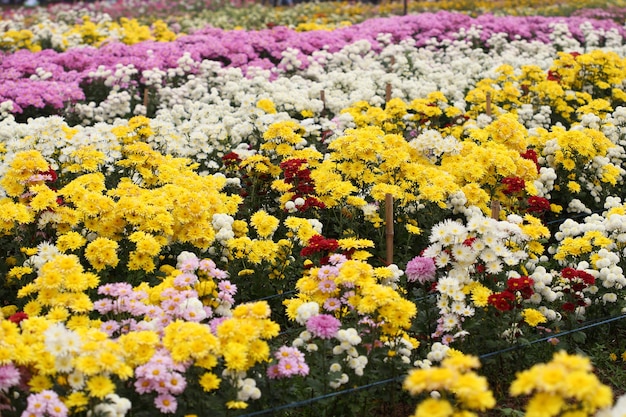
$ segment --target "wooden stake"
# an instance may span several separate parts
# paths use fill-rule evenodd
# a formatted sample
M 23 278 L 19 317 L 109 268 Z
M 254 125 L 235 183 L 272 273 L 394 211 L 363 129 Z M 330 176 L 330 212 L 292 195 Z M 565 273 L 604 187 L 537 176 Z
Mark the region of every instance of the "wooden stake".
M 387 193 L 385 197 L 385 205 L 386 227 L 386 261 L 388 265 L 393 264 L 394 240 L 394 218 L 393 201 L 393 197 L 391 194 Z
M 385 97 L 385 102 L 388 103 L 391 99 L 391 84 L 389 83 L 386 84 Z
M 500 216 L 500 210 L 501 208 L 500 203 L 498 199 L 493 199 L 491 203 L 491 217 L 494 219 L 499 220 Z
M 149 90 L 147 87 L 144 91 L 143 104 L 146 109 L 146 113 L 147 115 L 149 100 Z
M 486 112 L 487 116 L 491 117 L 491 94 L 492 93 L 488 92 L 486 94 Z

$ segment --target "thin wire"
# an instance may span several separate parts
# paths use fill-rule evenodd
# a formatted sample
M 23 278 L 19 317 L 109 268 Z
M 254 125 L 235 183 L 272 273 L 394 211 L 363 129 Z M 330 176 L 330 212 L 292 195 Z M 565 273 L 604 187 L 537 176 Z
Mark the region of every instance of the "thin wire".
M 552 224 L 562 223 L 569 219 L 571 219 L 585 217 L 589 216 L 593 214 L 601 214 L 606 210 L 596 210 L 598 211 L 593 211 L 590 213 L 583 213 L 573 214 L 565 218 L 556 219 L 551 221 L 546 222 L 547 225 Z
M 398 381 L 407 376 L 405 374 L 397 377 L 384 380 L 378 381 L 358 387 L 330 393 L 320 396 L 268 409 L 250 413 L 240 416 L 241 417 L 253 417 L 288 409 L 293 408 L 297 408 L 305 405 L 310 404 L 326 399 L 341 395 L 347 394 Z M 575 329 L 570 330 L 557 333 L 545 337 L 539 338 L 522 345 L 517 345 L 507 348 L 501 349 L 497 351 L 480 355 L 479 358 L 483 359 L 511 351 L 527 347 L 541 342 L 579 332 L 584 330 L 616 321 L 626 319 L 626 313 L 622 315 L 601 320 L 601 321 L 594 320 L 591 324 L 586 324 Z
M 479 356 L 480 360 L 486 358 L 522 348 L 538 343 L 550 340 L 556 338 L 579 332 L 584 330 L 626 318 L 626 314 L 622 314 L 624 315 L 609 318 L 592 324 L 587 324 L 572 330 L 564 331 L 540 338 L 534 340 L 525 344 L 512 346 L 508 348 L 502 349 L 498 351 L 487 353 Z
M 294 403 L 291 403 L 269 409 L 246 414 L 239 417 L 250 417 L 257 416 L 287 409 L 294 408 L 320 401 L 326 399 L 332 398 L 340 395 L 347 394 L 371 388 L 380 385 L 385 385 L 391 382 L 395 382 L 405 377 L 405 374 L 397 377 L 379 381 L 358 387 L 340 391 L 338 391 Z
M 267 300 L 275 298 L 279 298 L 296 293 L 295 289 L 278 294 L 275 294 L 260 298 L 253 301 L 252 302 Z

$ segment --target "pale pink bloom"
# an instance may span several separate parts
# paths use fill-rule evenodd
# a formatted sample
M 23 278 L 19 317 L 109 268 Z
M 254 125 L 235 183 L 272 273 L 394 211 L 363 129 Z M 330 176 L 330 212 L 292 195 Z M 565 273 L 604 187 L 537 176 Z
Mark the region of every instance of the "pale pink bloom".
M 334 311 L 338 310 L 341 306 L 341 303 L 339 299 L 331 297 L 326 300 L 323 305 L 324 306 L 322 307 L 328 311 Z
M 151 361 L 141 366 L 136 369 L 136 375 L 152 381 L 159 381 L 168 375 L 168 371 L 164 364 L 155 362 L 151 360 Z
M 112 336 L 120 327 L 119 323 L 117 321 L 113 320 L 109 320 L 102 323 L 101 322 L 100 330 L 106 333 L 110 336 Z
M 107 298 L 103 298 L 105 299 L 98 300 L 93 303 L 94 310 L 103 315 L 104 315 L 112 311 L 114 308 L 112 300 L 111 300 Z
M 209 324 L 211 328 L 212 333 L 215 334 L 217 330 L 216 330 L 219 325 L 224 321 L 228 319 L 227 317 L 219 317 L 212 319 Z
M 318 278 L 323 279 L 331 277 L 336 277 L 338 274 L 338 268 L 335 266 L 327 265 L 323 265 L 318 269 L 317 276 Z
M 157 408 L 163 413 L 175 413 L 177 408 L 177 400 L 173 395 L 169 394 L 161 394 L 156 397 L 154 401 Z
M 331 279 L 326 279 L 322 281 L 318 284 L 318 286 L 319 290 L 323 293 L 332 293 L 337 287 L 335 282 Z
M 278 365 L 272 365 L 268 367 L 267 372 L 267 376 L 271 379 L 277 379 L 281 377 L 280 369 L 279 369 Z
M 102 285 L 98 288 L 98 294 L 105 295 L 113 295 L 114 286 L 110 283 Z
M 157 318 L 162 317 L 163 311 L 159 306 L 152 305 L 148 305 L 146 309 L 145 314 L 147 317 L 153 318 Z
M 200 266 L 200 262 L 198 258 L 196 257 L 186 257 L 178 262 L 177 267 L 180 271 L 187 272 L 192 272 L 196 270 Z
M 185 272 L 175 277 L 174 281 L 174 285 L 179 288 L 193 285 L 199 282 L 198 277 L 194 274 L 189 272 Z
M 278 364 L 278 369 L 281 376 L 286 377 L 295 375 L 299 373 L 299 366 L 298 361 L 292 358 L 288 358 L 290 359 L 285 359 L 281 360 Z
M 229 281 L 225 280 L 218 283 L 218 287 L 221 292 L 224 292 L 229 294 L 232 295 L 236 294 L 237 290 L 237 286 Z
M 209 271 L 209 276 L 220 280 L 228 278 L 228 274 L 227 272 L 216 268 Z
M 303 354 L 295 347 L 285 346 L 281 346 L 274 354 L 276 359 L 280 360 L 292 358 L 298 360 L 303 360 L 304 358 Z
M 329 263 L 333 265 L 338 266 L 342 264 L 347 261 L 347 259 L 345 255 L 339 254 L 331 254 L 329 257 Z
M 138 394 L 145 394 L 153 392 L 155 389 L 156 382 L 148 379 L 142 378 L 137 378 L 134 384 L 135 390 Z
M 223 292 L 219 292 L 218 294 L 218 298 L 223 302 L 226 302 L 232 305 L 235 301 L 232 295 L 228 293 Z
M 182 375 L 177 372 L 172 372 L 169 376 L 165 381 L 165 386 L 169 391 L 170 393 L 175 394 L 181 394 L 185 389 L 187 385 L 187 382 Z
M 10 363 L 6 365 L 0 365 L 0 392 L 5 392 L 10 388 L 14 386 L 19 384 L 21 376 L 19 370 L 12 364 Z
M 212 270 L 216 268 L 216 265 L 214 261 L 210 259 L 204 259 L 199 262 L 199 269 L 202 271 L 207 272 Z
M 310 369 L 308 365 L 304 362 L 299 362 L 298 365 L 298 375 L 305 376 L 307 376 L 309 373 Z

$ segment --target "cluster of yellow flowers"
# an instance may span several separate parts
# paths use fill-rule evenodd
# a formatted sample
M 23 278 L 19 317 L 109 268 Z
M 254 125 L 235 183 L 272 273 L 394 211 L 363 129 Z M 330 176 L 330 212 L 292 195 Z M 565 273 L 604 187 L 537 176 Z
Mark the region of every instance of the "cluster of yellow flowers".
M 381 282 L 391 279 L 392 271 L 385 267 L 375 268 L 363 261 L 357 260 L 348 260 L 340 265 L 336 273 L 330 273 L 325 281 L 319 277 L 329 269 L 329 265 L 311 268 L 306 273 L 296 284 L 298 291 L 297 297 L 285 301 L 287 315 L 292 320 L 296 319 L 298 307 L 307 302 L 314 302 L 332 312 L 339 319 L 354 317 L 355 311 L 359 317 L 367 317 L 380 325 L 384 335 L 393 337 L 410 328 L 412 320 L 417 313 L 417 308 L 414 303 L 406 299 L 392 285 L 385 285 Z M 330 305 L 329 299 L 335 304 Z
M 243 157 L 234 171 L 241 175 L 242 194 L 226 193 L 228 179 L 221 175 L 200 175 L 194 160 L 161 154 L 149 142 L 154 133 L 148 118 L 136 117 L 110 130 L 118 139 L 120 156 L 106 175 L 100 171 L 107 155 L 91 147 L 76 149 L 63 163 L 48 161 L 37 150 L 16 153 L 0 183 L 7 196 L 0 200 L 0 230 L 5 237 L 27 232 L 53 243 L 11 251 L 10 282 L 19 285 L 19 298 L 29 298 L 23 309 L 29 316 L 19 328 L 1 319 L 0 360 L 31 366 L 39 372 L 29 383 L 35 393 L 57 384 L 75 391 L 66 397 L 66 406 L 80 410 L 91 396 L 101 399 L 115 391 L 115 378 L 125 382 L 135 369 L 148 363 L 156 348 L 164 348 L 176 363 L 192 363 L 202 371 L 198 382 L 206 392 L 220 388 L 220 378 L 229 378 L 235 387 L 241 374 L 270 359 L 269 340 L 279 335 L 266 302 L 239 306 L 212 328 L 194 321 L 173 320 L 159 330 L 131 330 L 114 340 L 88 314 L 96 309 L 88 293 L 110 277 L 109 269 L 138 272 L 146 281 L 132 290 L 148 294 L 142 302 L 154 309 L 182 272 L 163 265 L 176 247 L 190 247 L 221 256 L 241 277 L 257 272 L 278 279 L 295 260 L 295 248 L 315 245 L 323 227 L 337 235 L 335 261 L 314 266 L 309 259 L 296 286 L 297 296 L 285 302 L 287 317 L 296 320 L 300 306 L 313 302 L 337 319 L 369 322 L 387 339 L 405 337 L 418 311 L 398 287 L 399 270 L 368 263 L 377 242 L 365 237 L 381 237 L 382 209 L 388 194 L 395 200 L 394 222 L 403 223 L 411 234 L 420 234 L 417 222 L 427 204 L 448 211 L 455 197 L 459 206 L 476 206 L 489 215 L 492 200 L 506 200 L 502 179 L 516 177 L 527 195 L 540 194 L 533 183 L 540 177 L 536 162 L 521 155 L 531 148 L 543 155 L 547 166 L 565 174 L 553 189 L 577 194 L 585 186 L 616 185 L 623 172 L 606 158 L 613 144 L 600 131 L 586 127 L 540 129 L 532 137 L 515 116 L 516 109 L 525 102 L 550 104 L 567 120 L 574 121 L 574 115 L 591 110 L 601 116 L 611 108 L 608 100 L 623 100 L 613 87 L 621 82 L 618 58 L 600 53 L 576 56 L 562 55 L 553 71 L 554 80 L 528 66 L 517 77 L 510 67 L 502 67 L 498 80 L 485 80 L 468 97 L 476 114 L 485 111 L 487 92 L 494 103 L 494 119 L 483 125 L 463 117 L 439 92 L 408 102 L 391 98 L 383 108 L 360 102 L 345 110 L 357 126 L 329 142 L 326 155 L 308 146 L 303 126 L 292 120 L 274 123 L 265 131 L 257 153 Z M 493 407 L 494 401 L 484 379 L 473 373 L 478 359 L 454 354 L 442 362 L 442 368 L 412 371 L 404 386 L 413 394 L 429 391 L 451 392 L 466 415 Z M 537 393 L 529 406 L 529 414 L 545 401 L 560 411 L 569 397 L 582 402 L 586 412 L 606 405 L 606 391 L 591 399 L 586 388 L 575 395 L 572 383 L 540 389 L 534 367 L 511 388 L 512 395 Z M 555 260 L 611 246 L 615 242 L 595 231 L 560 243 Z M 544 369 L 574 372 L 577 379 L 603 390 L 588 374 L 589 368 L 562 354 Z M 520 226 L 533 240 L 527 251 L 539 256 L 548 233 L 537 218 L 527 215 Z M 218 285 L 206 276 L 194 288 L 203 307 L 230 309 L 217 301 Z M 432 398 L 418 407 L 415 415 L 453 415 L 455 405 L 444 398 Z M 409 138 L 434 132 L 454 145 L 437 153 L 420 147 Z M 491 290 L 478 282 L 464 289 L 478 307 L 486 307 Z M 538 309 L 524 309 L 522 319 L 533 328 L 548 320 Z M 310 196 L 328 211 L 300 212 Z M 73 343 L 67 352 L 49 341 L 62 336 Z M 268 114 L 276 111 L 276 105 L 265 98 L 256 105 Z M 585 73 L 585 86 L 568 72 L 572 66 Z M 36 257 L 53 246 L 57 252 L 39 264 Z M 53 174 L 50 164 L 55 162 L 62 176 L 52 188 Z M 591 83 L 602 99 L 581 91 Z M 594 170 L 580 170 L 604 158 L 608 161 Z M 573 100 L 563 92 L 568 88 L 581 88 Z M 515 207 L 502 206 L 501 218 L 514 212 Z M 92 27 L 85 36 L 99 42 Z M 29 346 L 37 353 L 18 357 Z M 218 231 L 216 216 L 226 216 Z M 137 37 L 150 36 L 145 30 L 136 30 Z M 220 363 L 226 371 L 221 376 L 216 372 Z M 350 253 L 339 263 L 337 253 Z M 17 256 L 26 261 L 16 266 Z
M 49 163 L 36 151 L 27 151 L 16 154 L 1 182 L 7 196 L 0 203 L 3 208 L 1 222 L 3 233 L 14 234 L 17 226 L 41 223 L 52 225 L 61 250 L 66 253 L 83 254 L 91 266 L 97 271 L 117 266 L 121 258 L 120 249 L 128 250 L 124 265 L 131 270 L 155 271 L 156 266 L 154 262 L 165 246 L 180 242 L 206 249 L 213 243 L 215 236 L 211 221 L 215 213 L 235 214 L 241 200 L 240 196 L 228 195 L 221 192 L 227 179 L 217 176 L 202 176 L 194 171 L 195 166 L 190 160 L 161 155 L 146 143 L 136 140 L 122 146 L 123 158 L 116 163 L 127 173 L 117 184 L 100 172 L 93 172 L 101 160 L 101 153 L 85 148 L 74 152 L 75 158 L 66 164 L 66 170 L 76 177 L 58 189 L 47 186 Z M 123 136 L 120 141 L 127 141 L 127 131 L 117 127 L 116 132 Z M 87 233 L 96 234 L 88 242 L 85 237 Z M 143 127 L 132 131 L 144 131 L 147 127 Z M 62 180 L 66 180 L 71 175 L 64 175 Z
M 595 375 L 589 358 L 561 351 L 556 353 L 550 362 L 536 365 L 527 370 L 518 373 L 510 388 L 510 395 L 515 396 L 529 396 L 525 412 L 527 417 L 548 416 L 592 416 L 599 410 L 612 406 L 612 392 L 609 387 L 601 383 Z M 412 370 L 404 381 L 403 388 L 413 395 L 424 393 L 430 394 L 430 398 L 425 399 L 419 403 L 413 416 L 475 416 L 477 411 L 484 411 L 495 407 L 495 400 L 485 378 L 476 374 L 473 370 L 481 366 L 479 359 L 451 349 L 439 367 Z
M 520 372 L 510 387 L 511 396 L 531 395 L 526 408 L 526 417 L 549 416 L 590 416 L 600 409 L 611 406 L 613 398 L 612 391 L 609 387 L 601 383 L 593 372 L 593 368 L 589 358 L 560 351 L 556 353 L 550 362 L 536 365 L 527 370 Z
M 471 105 L 468 114 L 473 118 L 487 111 L 488 101 L 492 104 L 491 111 L 495 116 L 507 112 L 516 113 L 523 104 L 531 104 L 537 109 L 541 106 L 550 106 L 555 116 L 560 117 L 560 122 L 577 123 L 584 114 L 591 113 L 603 117 L 615 107 L 626 102 L 626 95 L 620 87 L 625 77 L 624 69 L 626 65 L 624 59 L 614 52 L 597 50 L 582 54 L 559 52 L 557 58 L 548 72 L 542 71 L 537 65 L 523 65 L 518 76 L 511 65 L 502 65 L 497 71 L 499 75 L 496 79 L 486 78 L 479 81 L 474 89 L 468 92 L 466 100 Z
M 129 45 L 145 41 L 171 42 L 181 35 L 173 32 L 163 20 L 156 20 L 150 25 L 141 24 L 137 19 L 122 18 L 117 22 L 106 20 L 95 22 L 88 16 L 84 16 L 81 23 L 65 27 L 50 29 L 62 40 L 57 42 L 52 46 L 58 50 L 65 50 L 70 47 L 75 47 L 76 38 L 80 39 L 80 45 L 88 45 L 97 47 L 113 40 L 119 41 Z M 22 49 L 27 49 L 33 52 L 41 51 L 50 40 L 35 35 L 32 30 L 24 28 L 19 30 L 13 29 L 4 33 L 0 42 L 0 50 L 12 52 Z M 46 23 L 40 23 L 41 27 Z
M 478 358 L 470 355 L 465 355 L 457 351 L 449 350 L 446 358 L 441 362 L 441 366 L 423 369 L 415 369 L 411 371 L 404 381 L 403 388 L 413 395 L 424 393 L 430 394 L 430 397 L 420 402 L 412 416 L 416 417 L 439 416 L 477 416 L 477 411 L 483 412 L 494 407 L 496 403 L 494 396 L 490 389 L 486 378 L 477 374 L 474 370 L 480 367 L 480 362 Z

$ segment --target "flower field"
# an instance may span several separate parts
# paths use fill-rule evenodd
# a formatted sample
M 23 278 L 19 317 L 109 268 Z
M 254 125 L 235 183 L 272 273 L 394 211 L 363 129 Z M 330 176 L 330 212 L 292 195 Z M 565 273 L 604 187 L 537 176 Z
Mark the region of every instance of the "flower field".
M 0 416 L 364 416 L 626 416 L 626 188 L 626 3 L 614 2 L 463 1 L 411 2 L 405 15 L 402 3 L 304 3 L 289 7 L 240 3 L 121 1 L 3 8 L 0 34 Z

